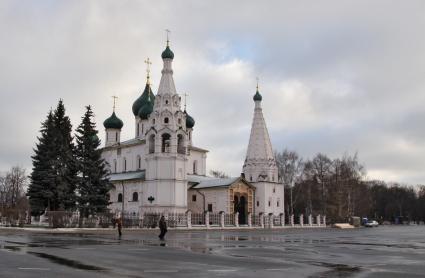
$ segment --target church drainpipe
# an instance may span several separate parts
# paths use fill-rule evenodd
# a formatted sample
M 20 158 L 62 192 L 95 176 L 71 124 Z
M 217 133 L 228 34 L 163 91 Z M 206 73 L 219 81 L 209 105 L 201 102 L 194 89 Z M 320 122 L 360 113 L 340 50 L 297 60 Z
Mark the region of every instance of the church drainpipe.
M 124 213 L 125 203 L 125 199 L 124 195 L 125 197 L 124 184 L 122 180 L 121 182 L 123 194 L 122 203 L 122 208 L 121 219 L 123 219 Z
M 203 203 L 204 213 L 206 210 L 205 206 L 206 200 L 205 194 L 203 194 L 203 193 L 198 190 L 200 189 L 196 189 L 196 190 L 203 198 Z

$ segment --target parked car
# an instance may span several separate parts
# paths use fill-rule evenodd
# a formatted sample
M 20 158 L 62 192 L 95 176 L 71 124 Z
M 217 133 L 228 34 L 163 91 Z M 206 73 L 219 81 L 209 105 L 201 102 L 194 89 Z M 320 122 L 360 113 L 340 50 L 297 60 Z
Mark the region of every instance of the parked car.
M 373 220 L 370 220 L 365 223 L 365 227 L 377 227 L 379 225 L 377 221 Z

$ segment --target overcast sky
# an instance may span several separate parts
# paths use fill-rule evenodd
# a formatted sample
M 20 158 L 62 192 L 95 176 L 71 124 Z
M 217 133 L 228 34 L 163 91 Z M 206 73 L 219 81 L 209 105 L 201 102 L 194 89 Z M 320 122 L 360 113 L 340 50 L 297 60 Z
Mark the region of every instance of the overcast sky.
M 263 97 L 263 110 L 274 149 L 279 152 L 285 148 L 294 150 L 307 159 L 322 151 L 333 158 L 358 152 L 360 160 L 366 167 L 368 178 L 425 185 L 425 1 L 179 1 L 0 1 L 0 171 L 8 170 L 12 165 L 21 165 L 30 171 L 32 150 L 47 112 L 62 98 L 75 129 L 87 105 L 93 105 L 100 137 L 104 137 L 103 122 L 112 112 L 112 95 L 119 95 L 117 114 L 124 122 L 122 140 L 134 138 L 134 117 L 130 108 L 145 86 L 145 58 L 152 59 L 152 83 L 156 94 L 162 66 L 161 54 L 165 45 L 165 28 L 171 29 L 171 47 L 174 52 L 174 75 L 177 91 L 181 94 L 188 93 L 188 111 L 196 120 L 193 138 L 195 146 L 209 149 L 207 168 L 221 170 L 232 175 L 240 175 L 247 147 L 254 105 L 252 98 L 255 92 L 256 76 L 260 76 L 260 90 Z

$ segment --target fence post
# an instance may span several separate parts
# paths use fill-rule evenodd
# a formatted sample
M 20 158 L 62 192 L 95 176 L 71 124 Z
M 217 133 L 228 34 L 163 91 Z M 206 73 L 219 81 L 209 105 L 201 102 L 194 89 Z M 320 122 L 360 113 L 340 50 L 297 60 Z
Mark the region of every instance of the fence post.
M 220 211 L 220 227 L 223 228 L 225 227 L 225 213 L 224 211 Z
M 316 222 L 318 223 L 316 223 L 320 228 L 321 224 L 320 219 L 320 214 L 316 216 Z
M 248 214 L 248 226 L 251 227 L 252 227 L 252 214 L 250 211 Z
M 209 221 L 209 211 L 206 211 L 205 214 L 205 225 L 207 229 L 210 228 Z
M 188 229 L 192 228 L 191 219 L 191 212 L 189 209 L 186 213 L 187 223 L 187 228 L 190 228 Z
M 326 227 L 326 215 L 324 215 L 323 218 L 323 222 L 322 223 L 324 224 L 322 225 Z
M 313 219 L 311 213 L 308 217 L 308 222 L 309 226 L 312 226 L 312 221 Z
M 299 217 L 299 219 L 301 227 L 305 226 L 304 225 L 304 216 L 302 213 Z
M 294 215 L 293 213 L 290 217 L 290 223 L 292 227 L 295 225 L 294 220 Z
M 269 217 L 268 215 L 269 219 L 269 228 L 273 228 L 274 226 L 274 217 L 273 213 L 269 213 Z
M 260 218 L 260 227 L 263 228 L 264 228 L 264 213 L 261 212 L 259 216 Z
M 283 227 L 285 226 L 285 214 L 284 213 L 280 213 L 280 219 L 282 228 Z
M 239 212 L 236 212 L 234 215 L 234 219 L 235 227 L 239 227 Z

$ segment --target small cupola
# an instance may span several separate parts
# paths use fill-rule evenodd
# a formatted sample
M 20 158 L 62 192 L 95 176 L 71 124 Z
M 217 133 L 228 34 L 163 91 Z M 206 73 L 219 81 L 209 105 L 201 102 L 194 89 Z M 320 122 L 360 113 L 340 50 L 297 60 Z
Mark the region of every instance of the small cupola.
M 123 121 L 116 116 L 115 112 L 113 112 L 111 116 L 105 120 L 103 124 L 106 130 L 107 129 L 122 129 L 123 125 Z
M 195 120 L 185 111 L 184 112 L 186 115 L 186 126 L 188 129 L 192 129 L 193 128 L 195 124 Z

